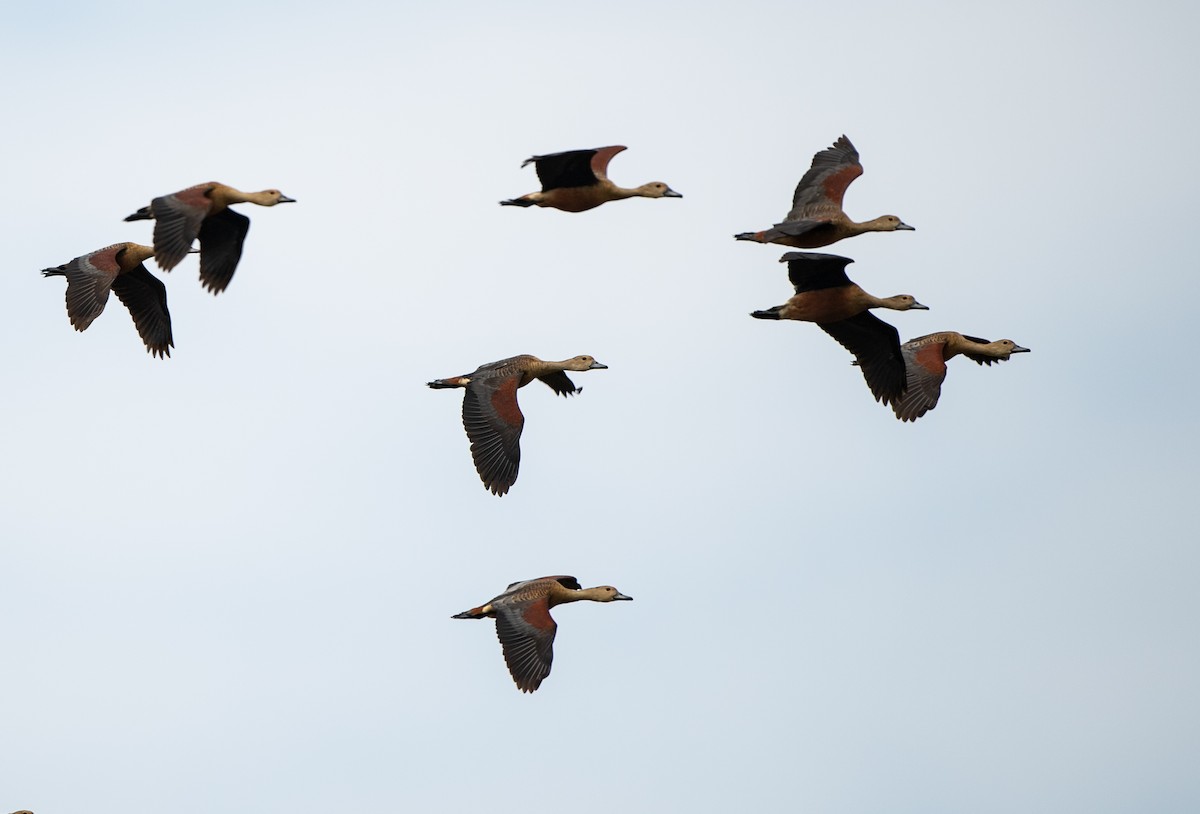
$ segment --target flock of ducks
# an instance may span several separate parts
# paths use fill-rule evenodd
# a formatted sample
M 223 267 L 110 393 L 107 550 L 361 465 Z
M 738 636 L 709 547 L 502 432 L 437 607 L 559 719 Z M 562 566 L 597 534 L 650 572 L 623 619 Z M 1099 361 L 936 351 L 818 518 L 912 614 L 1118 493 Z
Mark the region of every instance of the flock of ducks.
M 871 295 L 849 280 L 844 268 L 854 260 L 836 255 L 811 252 L 791 252 L 783 255 L 795 293 L 786 304 L 750 313 L 757 319 L 785 319 L 815 323 L 853 355 L 876 401 L 891 406 L 898 420 L 914 421 L 936 406 L 946 371 L 946 362 L 960 353 L 982 365 L 1008 360 L 1015 353 L 1030 352 L 1009 339 L 991 341 L 954 332 L 944 332 L 918 337 L 901 344 L 896 328 L 871 314 L 870 309 L 929 310 L 909 294 L 880 298 Z M 837 241 L 869 232 L 915 231 L 895 215 L 884 215 L 858 224 L 843 212 L 843 197 L 850 183 L 864 172 L 857 151 L 844 134 L 829 148 L 817 153 L 794 193 L 793 206 L 784 220 L 767 230 L 736 234 L 735 239 L 808 249 L 825 247 Z
M 227 288 L 239 263 L 251 219 L 229 208 L 233 204 L 246 202 L 268 207 L 295 201 L 274 189 L 247 193 L 217 182 L 208 182 L 153 199 L 149 205 L 126 217 L 125 221 L 154 220 L 153 247 L 130 242 L 119 243 L 82 255 L 63 265 L 42 270 L 42 275 L 67 277 L 66 304 L 69 319 L 75 330 L 84 331 L 103 311 L 111 290 L 129 310 L 149 354 L 161 358 L 168 357 L 174 345 L 165 286 L 146 269 L 144 262 L 153 257 L 160 268 L 171 272 L 189 253 L 200 253 L 200 283 L 216 296 Z M 200 249 L 191 248 L 197 240 Z
M 266 207 L 295 201 L 274 189 L 248 193 L 212 181 L 157 198 L 124 220 L 154 220 L 153 247 L 125 241 L 100 249 L 41 273 L 67 278 L 66 306 L 71 325 L 82 332 L 101 314 L 111 290 L 128 309 L 150 355 L 168 357 L 173 341 L 164 285 L 144 265 L 152 257 L 165 272 L 175 268 L 190 253 L 199 253 L 201 284 L 215 295 L 227 288 L 239 263 L 250 220 L 229 207 L 244 202 Z M 851 281 L 844 270 L 854 260 L 836 255 L 802 251 L 783 255 L 794 294 L 786 303 L 750 313 L 756 319 L 813 322 L 853 355 L 871 393 L 902 421 L 914 421 L 936 406 L 948 361 L 959 354 L 987 366 L 1028 350 L 1007 339 L 994 342 L 954 332 L 933 333 L 901 343 L 896 328 L 870 313 L 870 309 L 929 310 L 909 294 L 876 298 Z M 523 418 L 516 391 L 537 379 L 565 398 L 580 392 L 566 373 L 607 368 L 589 354 L 557 362 L 522 355 L 479 366 L 474 372 L 427 382 L 431 389 L 463 389 L 462 418 L 476 470 L 486 490 L 503 497 L 517 481 Z M 610 585 L 584 589 L 573 576 L 551 576 L 514 583 L 487 603 L 455 615 L 456 619 L 494 619 L 508 670 L 521 692 L 534 692 L 550 673 L 556 625 L 549 610 L 559 604 L 584 600 L 603 602 L 632 599 Z M 829 148 L 817 153 L 795 190 L 792 207 L 783 221 L 766 230 L 736 234 L 735 239 L 811 250 L 868 232 L 913 231 L 900 218 L 888 214 L 861 223 L 851 220 L 841 208 L 845 190 L 863 171 L 856 149 L 844 135 Z M 630 188 L 617 187 L 607 176 L 609 161 L 627 147 L 612 146 L 533 156 L 521 165 L 534 164 L 542 189 L 499 203 L 504 206 L 555 208 L 567 212 L 584 212 L 611 201 L 633 198 L 682 198 L 663 181 Z

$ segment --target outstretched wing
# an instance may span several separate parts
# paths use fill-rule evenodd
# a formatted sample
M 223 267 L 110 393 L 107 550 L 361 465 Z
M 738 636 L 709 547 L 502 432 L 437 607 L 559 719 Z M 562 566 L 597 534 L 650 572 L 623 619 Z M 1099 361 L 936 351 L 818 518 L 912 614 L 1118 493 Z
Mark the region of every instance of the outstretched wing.
M 250 227 L 250 219 L 228 208 L 204 220 L 198 234 L 201 249 L 200 268 L 200 278 L 203 286 L 215 295 L 225 290 L 234 274 L 242 253 L 244 241 Z
M 160 358 L 169 357 L 173 341 L 170 317 L 168 310 L 165 285 L 142 265 L 119 276 L 112 285 L 112 290 L 129 310 L 135 325 L 149 353 Z
M 116 259 L 117 253 L 124 248 L 122 243 L 78 257 L 63 265 L 42 270 L 43 276 L 63 276 L 67 278 L 66 307 L 71 324 L 77 331 L 84 331 L 103 312 L 111 288 L 119 273 L 119 266 Z
M 542 191 L 547 192 L 553 189 L 592 186 L 607 178 L 607 166 L 612 157 L 627 148 L 620 146 L 611 146 L 597 149 L 568 151 L 532 157 L 523 162 L 522 166 L 535 162 L 537 174 L 542 184 Z
M 557 371 L 538 377 L 539 381 L 543 382 L 553 390 L 557 395 L 564 396 L 568 396 L 573 395 L 581 391 L 581 388 L 577 388 L 569 377 L 563 371 Z
M 789 221 L 797 220 L 825 210 L 841 210 L 845 191 L 851 182 L 863 173 L 857 150 L 843 134 L 831 147 L 815 154 L 810 168 L 804 175 L 796 187 L 793 200 L 793 208 L 785 219 Z
M 944 342 L 930 342 L 921 344 L 917 339 L 902 346 L 906 370 L 906 390 L 900 397 L 893 400 L 892 406 L 897 418 L 903 421 L 914 421 L 934 408 L 939 400 L 941 385 L 945 378 L 947 369 L 944 357 Z
M 556 632 L 556 625 L 549 612 L 548 595 L 543 595 L 528 602 L 503 605 L 496 608 L 496 630 L 510 674 L 519 689 L 524 692 L 534 692 L 550 673 L 553 657 L 553 643 Z
M 789 278 L 797 293 L 848 286 L 852 284 L 845 271 L 845 267 L 854 261 L 849 258 L 831 254 L 812 252 L 789 252 L 782 257 L 780 262 L 787 262 Z
M 211 209 L 212 203 L 206 194 L 213 184 L 202 184 L 178 192 L 153 199 L 149 208 L 155 220 L 154 235 L 155 258 L 160 267 L 168 271 L 178 265 L 188 253 L 194 241 L 200 233 L 202 224 Z
M 465 390 L 463 405 L 463 424 L 471 443 L 471 452 L 477 471 L 486 487 L 495 495 L 505 495 L 517 478 L 520 458 L 519 440 L 523 428 L 524 418 L 517 401 L 517 391 L 521 378 L 515 375 L 505 377 L 473 379 Z
M 821 328 L 854 355 L 869 388 L 877 401 L 887 404 L 903 394 L 906 386 L 906 369 L 898 332 L 895 327 L 878 318 L 867 310 L 851 318 L 831 323 L 819 323 Z

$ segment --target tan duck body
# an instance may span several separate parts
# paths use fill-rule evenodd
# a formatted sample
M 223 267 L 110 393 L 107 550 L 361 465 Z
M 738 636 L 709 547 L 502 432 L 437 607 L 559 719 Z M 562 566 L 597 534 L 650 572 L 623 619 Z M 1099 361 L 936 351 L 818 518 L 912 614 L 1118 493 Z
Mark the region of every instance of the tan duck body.
M 897 329 L 869 313 L 869 309 L 880 308 L 895 310 L 929 310 L 909 294 L 881 298 L 870 295 L 848 278 L 844 269 L 853 260 L 833 254 L 790 252 L 780 259 L 788 263 L 789 277 L 796 293 L 787 303 L 765 310 L 752 312 L 751 316 L 761 319 L 812 321 L 854 355 L 876 400 L 887 403 L 899 396 L 905 389 L 905 370 Z
M 831 147 L 816 154 L 809 170 L 801 179 L 794 193 L 793 207 L 782 222 L 767 230 L 737 234 L 734 239 L 765 243 L 771 243 L 804 249 L 818 248 L 868 232 L 884 232 L 915 229 L 893 215 L 885 215 L 860 223 L 852 220 L 843 212 L 842 204 L 846 189 L 863 171 L 857 150 L 843 134 Z
M 155 220 L 154 243 L 156 260 L 162 269 L 169 271 L 181 262 L 195 240 L 200 242 L 200 278 L 204 287 L 215 295 L 226 289 L 239 263 L 250 224 L 249 218 L 229 208 L 234 203 L 252 203 L 266 207 L 296 201 L 275 189 L 247 193 L 217 182 L 209 182 L 153 199 L 151 204 L 126 217 L 124 221 Z
M 574 576 L 549 576 L 510 584 L 505 592 L 483 605 L 454 615 L 455 619 L 495 618 L 497 633 L 510 674 L 520 691 L 531 693 L 536 690 L 551 671 L 556 624 L 548 611 L 557 605 L 584 600 L 604 602 L 633 599 L 609 585 L 583 589 Z
M 154 248 L 134 243 L 122 242 L 88 253 L 60 266 L 42 270 L 43 276 L 63 276 L 67 278 L 66 307 L 71 324 L 78 331 L 84 331 L 104 310 L 110 291 L 114 292 L 130 312 L 138 332 L 150 354 L 160 358 L 169 357 L 173 339 L 164 284 L 146 269 L 144 261 L 154 256 Z
M 569 212 L 582 212 L 612 201 L 635 197 L 656 198 L 683 197 L 663 182 L 652 182 L 633 188 L 621 188 L 609 180 L 606 173 L 609 160 L 627 147 L 617 145 L 590 150 L 577 150 L 531 157 L 522 163 L 522 168 L 533 162 L 543 188 L 539 191 L 503 201 L 500 205 L 527 207 L 532 206 L 547 207 Z
M 987 365 L 1008 360 L 1012 354 L 1030 352 L 1029 348 L 1022 347 L 1008 339 L 993 341 L 952 332 L 941 332 L 918 337 L 903 344 L 902 348 L 907 374 L 906 389 L 903 395 L 891 403 L 896 417 L 903 421 L 915 421 L 936 406 L 940 397 L 941 386 L 947 371 L 946 363 L 955 356 L 961 354 L 981 365 Z
M 464 428 L 471 442 L 471 453 L 478 473 L 486 488 L 498 497 L 506 494 L 517 478 L 520 459 L 519 439 L 525 422 L 517 400 L 517 390 L 535 380 L 542 381 L 557 394 L 565 397 L 580 392 L 564 371 L 582 371 L 608 368 L 586 354 L 561 361 L 545 361 L 531 355 L 522 355 L 483 365 L 472 373 L 427 382 L 432 389 L 465 388 L 462 413 Z

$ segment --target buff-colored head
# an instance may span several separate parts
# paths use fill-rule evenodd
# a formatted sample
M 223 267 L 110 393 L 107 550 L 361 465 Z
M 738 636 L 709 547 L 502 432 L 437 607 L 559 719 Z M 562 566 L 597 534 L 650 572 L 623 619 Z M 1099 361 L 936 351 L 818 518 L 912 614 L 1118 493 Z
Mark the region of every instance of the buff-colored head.
M 273 206 L 281 203 L 296 202 L 296 200 L 285 195 L 278 189 L 269 189 L 255 194 L 259 197 L 256 197 L 253 202 L 263 206 Z
M 868 223 L 871 231 L 887 232 L 894 231 L 915 231 L 915 228 L 905 223 L 899 218 L 893 215 L 885 215 L 874 219 Z
M 901 311 L 914 310 L 929 310 L 928 307 L 918 302 L 912 295 L 902 294 L 881 299 L 882 306 L 889 309 Z
M 649 198 L 682 198 L 683 196 L 669 187 L 666 183 L 660 182 L 651 182 L 642 185 L 634 190 L 637 196 Z
M 596 369 L 607 369 L 608 366 L 598 362 L 595 358 L 589 355 L 580 355 L 567 360 L 564 364 L 564 369 L 574 371 L 582 371 Z
M 988 353 L 996 358 L 1007 360 L 1012 354 L 1017 353 L 1030 352 L 1030 349 L 1017 345 L 1014 341 L 1007 339 L 1001 339 L 987 344 Z
M 608 602 L 622 600 L 632 601 L 632 597 L 623 594 L 613 586 L 600 586 L 593 588 L 585 589 L 585 592 L 592 601 L 603 602 Z

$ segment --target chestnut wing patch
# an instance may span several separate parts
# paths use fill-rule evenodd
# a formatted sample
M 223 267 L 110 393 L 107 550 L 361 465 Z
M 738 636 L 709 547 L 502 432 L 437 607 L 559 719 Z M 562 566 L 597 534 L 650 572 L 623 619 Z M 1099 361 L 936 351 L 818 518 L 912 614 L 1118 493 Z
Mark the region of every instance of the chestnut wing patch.
M 607 168 L 609 163 L 613 157 L 626 149 L 624 146 L 608 146 L 596 150 L 594 155 L 591 160 L 590 164 L 593 174 L 599 179 L 607 179 Z
M 798 183 L 794 195 L 792 212 L 788 216 L 788 220 L 799 219 L 811 207 L 834 207 L 841 210 L 845 190 L 863 171 L 857 151 L 846 137 L 842 136 L 830 147 L 816 154 L 810 168 Z
M 940 389 L 946 374 L 946 365 L 943 356 L 945 344 L 939 341 L 916 346 L 906 345 L 902 348 L 906 369 L 906 389 L 903 395 L 893 401 L 893 408 L 897 418 L 906 421 L 914 421 L 935 407 L 940 397 Z

